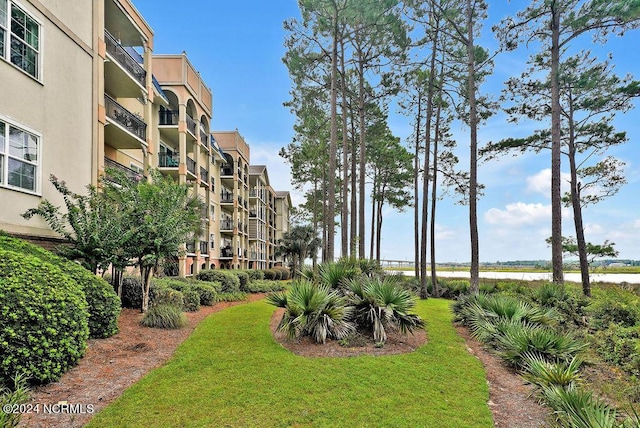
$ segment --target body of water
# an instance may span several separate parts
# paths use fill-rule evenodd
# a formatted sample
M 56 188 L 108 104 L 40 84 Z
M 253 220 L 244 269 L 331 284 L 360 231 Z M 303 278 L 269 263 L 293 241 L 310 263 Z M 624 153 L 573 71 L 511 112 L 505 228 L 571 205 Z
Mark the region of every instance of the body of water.
M 543 272 L 495 272 L 493 271 L 485 272 L 480 271 L 480 278 L 497 279 L 510 279 L 531 281 L 532 280 L 543 280 L 552 281 L 552 274 Z M 640 284 L 640 274 L 620 274 L 598 273 L 592 273 L 590 276 L 591 282 L 626 283 Z M 438 270 L 436 275 L 444 277 L 470 278 L 470 271 L 454 271 Z M 580 273 L 565 273 L 564 276 L 566 282 L 581 282 L 581 277 Z M 403 271 L 405 275 L 414 276 L 414 271 Z

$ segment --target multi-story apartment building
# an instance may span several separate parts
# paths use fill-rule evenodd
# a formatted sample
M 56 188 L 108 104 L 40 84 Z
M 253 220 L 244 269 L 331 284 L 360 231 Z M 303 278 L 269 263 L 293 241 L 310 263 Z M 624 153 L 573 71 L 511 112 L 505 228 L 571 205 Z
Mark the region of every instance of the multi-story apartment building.
M 36 207 L 43 197 L 58 205 L 63 205 L 62 198 L 48 181 L 50 174 L 66 181 L 70 188 L 80 190 L 92 181 L 95 171 L 92 164 L 98 103 L 94 74 L 100 62 L 96 56 L 93 9 L 82 0 L 32 2 L 28 1 L 0 0 L 0 229 L 16 235 L 41 241 L 56 240 L 56 236 L 41 218 L 26 220 L 20 216 L 28 209 Z
M 249 172 L 250 148 L 238 131 L 214 131 L 213 135 L 224 155 L 224 160 L 220 167 L 220 214 L 219 218 L 220 228 L 220 268 L 245 269 L 249 267 Z
M 250 164 L 250 149 L 238 131 L 212 133 L 213 114 L 212 93 L 185 55 L 153 55 L 153 30 L 129 0 L 95 0 L 89 3 L 79 0 L 0 0 L 0 102 L 0 229 L 36 241 L 58 241 L 58 237 L 41 218 L 23 219 L 20 215 L 46 198 L 57 205 L 63 205 L 62 198 L 46 180 L 51 174 L 66 182 L 70 189 L 80 192 L 87 184 L 96 184 L 106 168 L 117 168 L 137 179 L 143 179 L 149 168 L 156 168 L 180 182 L 189 184 L 207 208 L 202 214 L 204 233 L 185 243 L 177 264 L 179 275 L 188 276 L 206 268 L 264 268 L 275 264 L 272 248 L 276 238 L 276 193 L 269 187 L 266 166 L 256 176 L 256 188 L 264 192 L 259 234 L 250 235 Z

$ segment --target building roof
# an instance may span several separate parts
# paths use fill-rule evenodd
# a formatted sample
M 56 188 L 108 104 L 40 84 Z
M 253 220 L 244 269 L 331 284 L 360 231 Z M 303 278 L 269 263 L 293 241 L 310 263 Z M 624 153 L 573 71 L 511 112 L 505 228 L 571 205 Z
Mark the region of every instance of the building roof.
M 249 174 L 252 175 L 259 175 L 263 173 L 267 167 L 264 165 L 249 165 Z

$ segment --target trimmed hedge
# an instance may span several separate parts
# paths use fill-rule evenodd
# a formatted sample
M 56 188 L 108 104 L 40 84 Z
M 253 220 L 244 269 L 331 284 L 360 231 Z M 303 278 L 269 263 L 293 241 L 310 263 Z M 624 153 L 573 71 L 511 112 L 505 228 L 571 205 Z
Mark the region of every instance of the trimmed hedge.
M 240 291 L 240 281 L 233 271 L 223 270 L 210 270 L 203 270 L 196 275 L 196 279 L 209 282 L 218 282 L 222 285 L 218 291 L 221 293 L 235 293 Z
M 259 280 L 263 280 L 264 278 L 264 271 L 256 269 L 250 269 L 246 271 L 249 277 L 250 282 L 252 281 Z
M 31 244 L 25 241 L 11 237 L 0 230 L 0 248 L 6 250 L 34 256 L 44 261 L 57 266 L 74 281 L 79 284 L 83 291 L 88 305 L 90 338 L 104 338 L 112 336 L 118 332 L 118 326 L 117 322 L 121 307 L 120 300 L 113 289 L 113 287 L 101 278 L 76 263 L 56 255 L 36 245 Z
M 179 291 L 162 284 L 158 284 L 157 280 L 152 280 L 149 292 L 149 306 L 164 304 L 174 305 L 180 308 L 185 308 L 184 296 L 183 293 Z M 142 287 L 140 277 L 123 277 L 122 303 L 124 307 L 136 309 L 140 309 L 142 305 Z
M 34 256 L 11 251 L 0 250 L 0 320 L 0 381 L 6 382 L 19 372 L 33 382 L 44 383 L 57 380 L 84 355 L 89 334 L 87 303 L 82 288 L 67 275 L 61 268 Z
M 200 308 L 200 295 L 197 290 L 194 289 L 189 282 L 165 278 L 160 279 L 154 279 L 153 282 L 156 286 L 166 287 L 181 292 L 183 296 L 183 310 L 190 312 L 197 312 Z
M 212 306 L 216 303 L 217 299 L 217 289 L 221 287 L 219 283 L 214 282 L 212 283 L 210 282 L 198 281 L 195 280 L 190 283 L 193 289 L 199 293 L 200 300 L 200 304 L 204 306 Z

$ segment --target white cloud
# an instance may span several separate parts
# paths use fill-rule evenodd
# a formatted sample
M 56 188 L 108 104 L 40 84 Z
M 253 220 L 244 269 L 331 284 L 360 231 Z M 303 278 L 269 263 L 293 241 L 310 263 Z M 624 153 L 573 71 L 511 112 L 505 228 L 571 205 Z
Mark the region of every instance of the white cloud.
M 547 168 L 532 176 L 526 177 L 527 187 L 527 191 L 540 194 L 550 198 L 551 186 L 551 169 Z M 561 173 L 561 190 L 563 194 L 569 191 L 570 175 L 569 173 Z
M 636 228 L 640 229 L 640 219 L 639 219 L 635 221 L 633 227 Z
M 586 224 L 584 228 L 584 231 L 586 235 L 601 235 L 605 230 L 601 225 L 597 224 Z
M 538 224 L 551 218 L 551 205 L 544 205 L 540 203 L 532 204 L 528 204 L 520 202 L 506 205 L 505 210 L 501 210 L 496 208 L 492 208 L 487 211 L 484 216 L 486 221 L 490 224 L 505 226 L 517 226 Z

